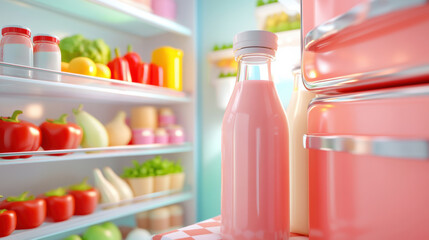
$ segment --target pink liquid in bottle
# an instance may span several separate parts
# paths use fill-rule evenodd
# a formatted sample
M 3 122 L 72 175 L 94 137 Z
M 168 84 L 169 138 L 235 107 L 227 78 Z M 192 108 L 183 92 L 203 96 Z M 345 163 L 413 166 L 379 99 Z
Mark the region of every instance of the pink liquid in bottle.
M 252 31 L 238 34 L 234 40 L 234 47 L 239 60 L 239 70 L 238 79 L 224 116 L 222 128 L 222 225 L 221 230 L 223 239 L 230 240 L 245 240 L 262 239 L 267 240 L 288 239 L 289 231 L 289 184 L 288 141 L 288 128 L 286 116 L 277 94 L 274 84 L 271 80 L 270 63 L 277 47 L 276 41 L 266 42 L 272 38 L 278 38 L 273 34 L 262 31 Z M 259 45 L 241 48 L 236 42 L 240 40 L 240 34 L 248 34 L 243 37 L 254 37 Z M 258 34 L 263 36 L 258 38 Z

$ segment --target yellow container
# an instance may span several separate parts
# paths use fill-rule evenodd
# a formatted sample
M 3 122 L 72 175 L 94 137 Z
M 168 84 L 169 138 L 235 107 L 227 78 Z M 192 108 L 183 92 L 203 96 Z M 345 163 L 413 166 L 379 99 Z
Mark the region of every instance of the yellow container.
M 182 68 L 183 50 L 177 49 L 170 47 L 166 46 L 157 49 L 152 52 L 152 62 L 157 65 L 162 67 L 164 72 L 163 77 L 163 86 L 180 91 L 182 90 Z

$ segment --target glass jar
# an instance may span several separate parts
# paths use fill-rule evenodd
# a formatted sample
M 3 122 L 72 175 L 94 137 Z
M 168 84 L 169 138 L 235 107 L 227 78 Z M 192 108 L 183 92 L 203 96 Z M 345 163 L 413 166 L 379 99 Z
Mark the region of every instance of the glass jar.
M 61 52 L 59 46 L 59 38 L 53 35 L 45 34 L 40 34 L 33 37 L 34 49 L 34 67 L 52 70 L 57 71 L 61 71 Z M 60 75 L 51 73 L 39 72 L 34 73 L 34 77 L 38 79 L 45 80 L 59 81 Z
M 31 32 L 29 28 L 23 26 L 15 25 L 10 25 L 2 28 L 2 38 L 0 42 L 0 61 L 7 63 L 33 67 L 33 46 L 30 38 L 31 36 Z M 28 70 L 11 68 L 2 68 L 0 72 L 4 75 L 29 78 L 32 71 Z

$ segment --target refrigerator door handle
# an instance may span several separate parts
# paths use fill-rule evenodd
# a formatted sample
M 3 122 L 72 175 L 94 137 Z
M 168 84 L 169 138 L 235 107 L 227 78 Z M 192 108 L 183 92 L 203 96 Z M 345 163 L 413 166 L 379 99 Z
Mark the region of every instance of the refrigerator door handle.
M 412 139 L 388 137 L 372 136 L 360 136 L 340 135 L 332 136 L 304 135 L 303 142 L 305 148 L 326 151 L 343 152 L 358 155 L 365 155 L 381 157 L 400 158 L 404 159 L 425 160 L 429 160 L 429 140 L 421 139 Z

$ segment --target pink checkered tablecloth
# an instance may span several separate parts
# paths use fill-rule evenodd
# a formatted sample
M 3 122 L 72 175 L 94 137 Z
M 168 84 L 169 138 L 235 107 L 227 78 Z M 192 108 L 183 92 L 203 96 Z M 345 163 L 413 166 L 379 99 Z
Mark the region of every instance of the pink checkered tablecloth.
M 218 216 L 183 228 L 182 228 L 165 233 L 154 236 L 152 240 L 218 240 L 222 239 L 220 233 L 220 226 L 221 220 L 220 216 Z M 291 234 L 290 240 L 308 240 L 308 237 L 296 235 L 297 234 Z

